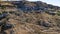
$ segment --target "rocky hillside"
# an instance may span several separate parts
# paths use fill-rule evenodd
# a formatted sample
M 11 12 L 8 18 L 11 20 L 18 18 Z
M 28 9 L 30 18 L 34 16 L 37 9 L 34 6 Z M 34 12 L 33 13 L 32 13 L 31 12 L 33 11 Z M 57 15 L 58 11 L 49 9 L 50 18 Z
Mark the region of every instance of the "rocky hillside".
M 25 2 L 21 1 L 19 2 L 0 2 L 0 34 L 60 34 L 60 8 L 57 6 L 55 6 L 48 4 L 45 3 L 40 1 L 41 2 L 31 2 L 23 1 Z
M 12 2 L 12 4 L 17 5 L 18 8 L 27 10 L 45 10 L 52 9 L 56 9 L 56 10 L 60 9 L 60 7 L 51 5 L 40 1 L 35 2 L 31 2 L 25 1 L 26 2 L 20 1 L 19 2 L 15 1 L 17 2 Z M 26 8 L 27 9 L 25 9 L 25 8 Z

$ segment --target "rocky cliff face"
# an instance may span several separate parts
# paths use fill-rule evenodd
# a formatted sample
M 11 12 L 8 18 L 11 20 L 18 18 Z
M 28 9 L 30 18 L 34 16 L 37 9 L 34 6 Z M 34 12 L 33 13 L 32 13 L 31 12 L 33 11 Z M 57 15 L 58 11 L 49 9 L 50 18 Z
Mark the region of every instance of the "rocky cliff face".
M 1 9 L 0 7 L 0 34 L 60 34 L 60 15 L 59 17 L 60 14 L 58 13 L 59 14 L 55 13 L 53 13 L 55 12 L 60 12 L 58 11 L 59 9 L 59 7 L 54 6 L 46 4 L 47 3 L 39 2 L 28 2 L 24 1 L 26 2 L 21 1 L 19 2 L 10 2 L 9 1 L 10 5 L 6 4 L 8 5 L 3 4 L 5 5 L 0 5 Z M 55 11 L 52 13 L 48 13 L 51 11 L 52 12 L 53 11 Z

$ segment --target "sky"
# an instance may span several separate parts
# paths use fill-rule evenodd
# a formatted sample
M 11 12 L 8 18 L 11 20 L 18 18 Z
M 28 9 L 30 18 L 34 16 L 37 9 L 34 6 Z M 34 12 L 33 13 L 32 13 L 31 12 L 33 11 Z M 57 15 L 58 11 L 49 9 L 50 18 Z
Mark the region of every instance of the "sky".
M 28 0 L 31 1 L 40 1 L 44 2 L 48 4 L 51 4 L 56 6 L 60 6 L 60 0 Z
M 58 6 L 60 6 L 60 0 L 39 0 L 45 2 L 46 2 L 46 3 Z
M 51 4 L 56 6 L 60 6 L 60 0 L 28 0 L 28 1 L 41 1 L 47 3 L 47 4 Z M 13 0 L 16 1 L 16 0 Z M 17 1 L 19 1 L 17 0 Z M 4 1 L 4 0 L 3 0 Z M 6 1 L 6 0 L 5 1 Z

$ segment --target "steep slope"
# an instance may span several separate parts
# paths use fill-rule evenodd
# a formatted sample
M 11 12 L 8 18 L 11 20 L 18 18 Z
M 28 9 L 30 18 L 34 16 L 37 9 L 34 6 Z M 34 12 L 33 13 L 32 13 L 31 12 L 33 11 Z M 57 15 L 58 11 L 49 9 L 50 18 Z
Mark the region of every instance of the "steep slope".
M 0 8 L 0 34 L 60 34 L 60 16 L 53 12 L 60 12 L 58 11 L 60 8 L 56 6 L 48 5 L 49 4 L 43 3 L 43 2 L 27 2 L 27 1 L 25 1 L 23 2 L 23 1 L 19 1 L 19 2 L 9 2 L 9 4 L 2 4 L 2 5 L 0 5 L 1 8 Z M 54 10 L 52 13 L 50 12 L 52 9 Z M 8 3 L 8 2 L 3 2 L 3 3 Z M 48 12 L 50 12 L 50 14 Z M 1 3 L 2 3 L 2 2 Z M 58 8 L 58 9 L 57 9 Z M 49 11 L 50 10 L 50 11 Z

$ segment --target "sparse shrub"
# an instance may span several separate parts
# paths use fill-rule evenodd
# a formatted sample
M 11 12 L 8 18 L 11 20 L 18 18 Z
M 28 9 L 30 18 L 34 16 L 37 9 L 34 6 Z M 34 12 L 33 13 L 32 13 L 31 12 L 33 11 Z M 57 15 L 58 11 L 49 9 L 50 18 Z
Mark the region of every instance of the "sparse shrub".
M 59 28 L 60 26 L 60 19 L 56 19 L 56 23 Z
M 3 12 L 0 12 L 0 16 L 2 13 Z
M 2 13 L 1 15 L 0 13 L 0 20 L 4 18 L 6 18 L 7 14 L 6 13 Z
M 5 23 L 7 24 L 2 23 L 5 25 L 2 25 L 2 29 L 5 30 L 12 28 L 12 25 L 10 24 Z
M 5 6 L 1 6 L 2 9 L 5 9 L 7 7 Z
M 44 21 L 38 21 L 38 23 L 37 21 L 38 25 L 46 27 L 50 27 L 51 25 L 48 21 L 48 23 Z
M 3 22 L 0 22 L 0 26 L 3 25 Z
M 9 11 L 9 13 L 14 13 L 14 11 Z
M 58 10 L 57 15 L 60 16 L 60 11 L 59 12 Z

